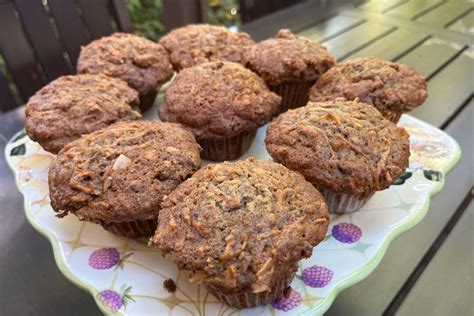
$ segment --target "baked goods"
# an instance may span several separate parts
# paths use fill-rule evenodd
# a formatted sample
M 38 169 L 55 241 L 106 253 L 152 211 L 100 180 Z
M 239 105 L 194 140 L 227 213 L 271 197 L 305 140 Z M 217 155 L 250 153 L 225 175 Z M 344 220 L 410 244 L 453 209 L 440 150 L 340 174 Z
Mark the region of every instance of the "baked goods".
M 160 39 L 159 43 L 164 46 L 169 53 L 171 62 L 177 71 L 203 63 L 211 61 L 228 61 L 242 63 L 242 56 L 244 51 L 250 46 L 255 43 L 247 33 L 239 32 L 230 32 L 226 27 L 204 24 L 193 24 L 175 29 Z
M 121 80 L 107 77 L 103 75 L 79 75 L 75 76 L 63 76 L 49 83 L 30 98 L 26 106 L 26 131 L 31 139 L 38 142 L 44 149 L 55 154 L 68 143 L 78 138 L 82 135 L 90 133 L 118 121 L 125 121 L 138 119 L 142 116 L 134 109 L 138 107 L 139 101 L 137 92 L 129 87 Z
M 247 150 L 255 136 L 257 128 L 268 121 L 277 108 L 280 102 L 280 97 L 269 91 L 263 80 L 240 64 L 228 62 L 209 62 L 190 68 L 185 69 L 180 72 L 169 86 L 164 96 L 164 100 L 159 109 L 160 120 L 180 123 L 188 130 L 192 132 L 203 149 L 201 154 L 203 158 L 218 161 L 229 160 L 238 158 Z
M 322 76 L 310 90 L 310 101 L 324 101 L 333 99 L 339 97 L 343 97 L 349 100 L 354 100 L 357 98 L 362 102 L 375 106 L 382 114 L 386 118 L 396 123 L 402 114 L 410 111 L 424 102 L 427 97 L 427 86 L 425 78 L 419 74 L 410 66 L 382 60 L 375 58 L 362 58 L 352 60 L 339 64 L 332 68 Z
M 308 102 L 308 90 L 318 78 L 336 63 L 335 58 L 321 45 L 303 37 L 297 37 L 290 31 L 285 29 L 279 31 L 275 38 L 265 40 L 256 44 L 248 49 L 245 56 L 245 66 L 254 71 L 266 81 L 272 91 L 274 91 L 282 97 L 282 102 L 281 107 L 278 113 L 284 112 L 288 109 L 303 106 Z
M 192 177 L 184 182 L 164 200 L 159 217 L 157 232 L 152 240 L 164 253 L 169 255 L 179 268 L 188 272 L 191 281 L 204 284 L 208 291 L 221 301 L 234 307 L 245 308 L 268 303 L 281 297 L 293 278 L 297 269 L 299 260 L 311 256 L 312 250 L 325 236 L 329 219 L 326 205 L 318 191 L 299 174 L 271 161 L 259 161 L 252 159 L 209 165 L 195 173 Z
M 310 101 L 307 106 L 286 112 L 270 123 L 265 140 L 267 149 L 272 157 L 290 169 L 301 172 L 307 180 L 314 184 L 327 200 L 330 213 L 343 213 L 356 211 L 377 191 L 385 189 L 403 173 L 408 166 L 409 150 L 409 138 L 407 132 L 382 116 L 375 108 L 367 104 L 340 98 L 332 101 L 311 103 Z
M 156 221 L 163 197 L 170 193 L 176 186 L 194 173 L 200 166 L 199 147 L 191 133 L 187 132 L 178 125 L 156 121 L 135 121 L 131 122 L 121 122 L 82 137 L 64 147 L 59 153 L 49 169 L 49 184 L 51 204 L 60 217 L 72 213 L 82 220 L 101 224 L 106 229 L 114 233 L 130 237 L 151 236 L 156 228 Z
M 82 48 L 77 65 L 77 69 L 78 73 L 96 74 L 101 73 L 112 77 L 116 77 L 124 80 L 133 88 L 139 92 L 140 100 L 140 109 L 143 111 L 151 107 L 162 84 L 169 80 L 173 74 L 172 65 L 170 64 L 169 57 L 165 49 L 160 45 L 151 41 L 133 34 L 121 33 L 116 33 L 94 41 Z

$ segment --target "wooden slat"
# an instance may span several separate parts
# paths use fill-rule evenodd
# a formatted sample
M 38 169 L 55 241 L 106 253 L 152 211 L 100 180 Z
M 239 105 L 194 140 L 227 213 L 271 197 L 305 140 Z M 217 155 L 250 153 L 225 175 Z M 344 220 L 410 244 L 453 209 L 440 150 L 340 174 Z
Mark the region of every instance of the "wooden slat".
M 47 14 L 43 6 L 41 1 L 21 0 L 14 0 L 15 5 L 27 34 L 45 74 L 48 80 L 52 80 L 62 75 L 70 74 L 72 69 L 72 65 L 69 66 L 63 55 L 63 47 L 59 40 L 54 33 Z
M 459 220 L 457 224 L 422 275 L 397 312 L 397 315 L 471 315 L 474 310 L 472 285 L 474 268 L 473 263 L 473 241 L 474 231 L 473 227 L 474 217 L 474 203 L 471 202 L 463 215 Z M 456 289 L 455 294 L 449 289 Z M 440 289 L 438 292 L 432 289 Z
M 428 88 L 428 97 L 424 105 L 414 110 L 412 114 L 434 125 L 439 126 L 443 125 L 458 109 L 460 105 L 468 99 L 472 93 L 473 58 L 466 53 L 462 53 L 438 73 L 429 81 Z
M 404 18 L 383 14 L 353 9 L 342 9 L 340 13 L 346 16 L 365 19 L 370 22 L 383 24 L 400 28 L 410 32 L 419 33 L 443 39 L 444 40 L 461 43 L 464 45 L 469 45 L 472 41 L 472 37 L 465 34 L 453 31 L 447 28 L 442 28 L 412 20 L 408 20 Z
M 412 0 L 405 3 L 388 11 L 387 15 L 391 15 L 404 18 L 410 19 L 422 13 L 438 6 L 444 4 L 444 0 L 440 0 L 436 1 L 432 0 Z
M 118 28 L 119 31 L 126 32 L 132 32 L 133 30 L 131 19 L 126 6 L 124 0 L 112 0 L 111 3 L 112 8 L 112 12 L 117 24 Z
M 3 74 L 0 73 L 0 113 L 5 112 L 14 108 L 18 106 L 9 88 L 7 80 L 4 78 Z
M 0 40 L 0 50 L 12 76 L 17 85 L 23 99 L 26 100 L 40 88 L 44 85 L 43 79 L 37 68 L 35 57 L 21 26 L 20 22 L 15 15 L 15 9 L 12 3 L 0 4 L 0 19 L 1 23 Z
M 448 43 L 435 39 L 429 39 L 424 43 L 397 60 L 397 62 L 413 66 L 418 72 L 426 77 L 430 76 L 438 70 L 445 63 L 458 53 L 462 47 Z
M 83 17 L 87 25 L 93 39 L 94 39 L 109 35 L 113 32 L 111 21 L 111 17 L 109 9 L 109 0 L 77 0 L 81 9 Z
M 459 19 L 453 22 L 448 28 L 451 30 L 459 32 L 470 35 L 474 35 L 474 10 L 470 10 L 467 14 L 463 16 Z
M 421 33 L 410 32 L 399 29 L 391 33 L 361 50 L 349 56 L 349 58 L 368 57 L 377 57 L 386 60 L 393 60 L 402 54 L 403 54 L 420 43 L 427 38 Z
M 303 1 L 304 0 L 274 0 L 270 1 L 252 0 L 242 0 L 238 1 L 241 13 L 241 18 L 243 23 L 245 23 L 253 20 L 276 11 L 283 9 L 287 7 Z
M 422 258 L 453 213 L 469 191 L 472 185 L 472 179 L 469 171 L 472 165 L 473 145 L 472 133 L 466 132 L 472 129 L 472 106 L 458 115 L 456 120 L 450 124 L 446 131 L 457 140 L 463 151 L 463 155 L 460 161 L 446 177 L 442 191 L 432 198 L 429 211 L 423 220 L 412 229 L 404 234 L 398 237 L 392 242 L 378 267 L 364 280 L 339 294 L 329 310 L 325 315 L 329 316 L 334 315 L 382 315 L 385 309 Z M 453 295 L 449 295 L 446 299 L 451 299 Z M 446 315 L 455 315 L 451 312 Z M 424 315 L 414 313 L 412 315 Z
M 321 22 L 327 20 L 331 17 L 336 15 L 341 9 L 343 7 L 347 6 L 347 1 L 343 0 L 332 0 L 330 1 L 308 1 L 302 2 L 283 10 L 279 11 L 242 25 L 241 30 L 249 33 L 254 39 L 258 41 L 275 36 L 279 29 L 283 28 L 287 28 L 297 32 L 304 30 Z
M 311 39 L 315 41 L 321 41 L 326 40 L 334 36 L 360 24 L 364 22 L 363 19 L 358 19 L 346 16 L 338 15 L 326 21 L 316 25 L 301 32 L 298 35 L 306 37 Z
M 163 15 L 164 24 L 167 31 L 189 24 L 198 23 L 202 23 L 203 21 L 202 11 L 200 5 L 201 1 L 174 0 L 173 0 L 163 0 L 162 2 L 163 10 L 164 14 Z
M 388 11 L 392 9 L 400 6 L 407 2 L 409 0 L 394 0 L 390 1 L 382 0 L 371 0 L 373 1 L 368 1 L 359 6 L 358 9 L 376 12 L 380 12 L 380 13 Z
M 472 286 L 473 282 L 473 268 L 474 204 L 472 201 L 443 244 L 412 289 L 397 312 L 397 315 L 471 315 L 474 310 Z M 473 101 L 463 114 L 466 118 L 473 117 L 474 102 Z M 471 137 L 471 146 L 463 149 L 465 157 L 473 157 L 472 144 L 472 134 Z M 474 176 L 472 165 L 465 172 Z M 448 289 L 458 289 L 454 292 Z M 445 289 L 437 291 L 433 289 Z
M 328 48 L 328 49 L 338 60 L 342 60 L 346 56 L 367 44 L 378 39 L 394 29 L 384 25 L 367 22 L 352 29 L 336 37 L 322 43 Z
M 444 27 L 448 24 L 453 21 L 464 13 L 472 7 L 472 5 L 458 1 L 454 1 L 452 2 L 448 2 L 425 14 L 415 19 L 419 22 L 431 24 L 438 27 Z
M 48 0 L 48 4 L 53 17 L 58 29 L 62 41 L 69 56 L 70 60 L 74 67 L 76 65 L 80 50 L 81 45 L 86 45 L 91 39 L 91 37 L 86 26 L 81 18 L 77 7 L 73 0 Z

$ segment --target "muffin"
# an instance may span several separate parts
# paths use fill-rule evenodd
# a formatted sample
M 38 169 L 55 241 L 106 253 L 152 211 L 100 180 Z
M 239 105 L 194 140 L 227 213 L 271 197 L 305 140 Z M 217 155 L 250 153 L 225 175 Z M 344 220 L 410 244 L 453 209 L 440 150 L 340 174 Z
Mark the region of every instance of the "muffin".
M 228 62 L 210 62 L 182 70 L 169 86 L 159 109 L 160 120 L 180 123 L 188 130 L 192 132 L 203 149 L 201 156 L 206 159 L 217 161 L 230 160 L 238 158 L 249 148 L 258 128 L 269 120 L 281 101 L 280 97 L 269 90 L 262 79 L 240 64 Z
M 225 27 L 202 24 L 193 24 L 175 29 L 160 39 L 159 43 L 164 46 L 169 53 L 171 62 L 177 71 L 203 63 L 213 61 L 226 61 L 242 63 L 242 58 L 243 52 L 255 43 L 247 33 L 239 32 L 231 32 Z
M 409 137 L 406 131 L 385 118 L 372 106 L 355 101 L 350 101 L 340 98 L 333 101 L 310 103 L 304 107 L 289 111 L 281 115 L 269 125 L 265 141 L 266 147 L 272 157 L 290 169 L 298 171 L 322 193 L 326 199 L 330 213 L 346 213 L 355 211 L 362 207 L 376 191 L 383 190 L 390 186 L 408 167 L 409 149 Z
M 151 242 L 156 244 L 164 254 L 168 254 L 181 270 L 187 271 L 191 282 L 203 284 L 207 290 L 222 302 L 234 307 L 245 308 L 266 304 L 282 297 L 292 280 L 298 268 L 298 260 L 311 256 L 312 250 L 326 235 L 329 219 L 326 205 L 320 193 L 299 174 L 271 161 L 257 161 L 251 158 L 242 161 L 211 164 L 195 173 L 192 177 L 184 182 L 164 200 L 159 217 L 157 231 Z
M 40 144 L 46 150 L 55 154 L 68 143 L 78 138 L 82 135 L 90 133 L 119 121 L 128 121 L 138 119 L 142 116 L 135 110 L 139 105 L 138 93 L 121 80 L 107 77 L 103 75 L 78 75 L 60 77 L 47 85 L 30 98 L 26 106 L 26 130 L 29 137 Z
M 331 100 L 338 97 L 343 97 L 349 100 L 354 100 L 357 98 L 362 102 L 375 106 L 382 114 L 386 118 L 393 122 L 397 123 L 401 115 L 412 110 L 423 103 L 427 97 L 427 86 L 425 78 L 417 73 L 412 67 L 388 61 L 381 60 L 376 58 L 362 58 L 352 60 L 339 64 L 332 68 L 321 77 L 310 90 L 310 101 L 324 101 Z
M 116 77 L 124 80 L 133 88 L 139 92 L 140 102 L 140 109 L 143 111 L 151 107 L 162 84 L 169 80 L 173 74 L 172 65 L 170 64 L 169 57 L 165 49 L 160 45 L 144 38 L 132 34 L 120 33 L 114 34 L 94 41 L 82 48 L 77 65 L 77 69 L 78 73 L 98 74 L 100 73 L 112 77 Z
M 245 66 L 258 74 L 264 79 L 271 89 L 282 97 L 282 102 L 278 114 L 289 109 L 304 106 L 308 100 L 308 90 L 322 74 L 335 65 L 336 61 L 334 57 L 327 51 L 325 47 L 308 39 L 296 36 L 288 30 L 284 29 L 279 31 L 276 37 L 261 42 L 248 49 L 245 58 Z
M 113 233 L 129 237 L 152 236 L 156 229 L 156 221 L 162 200 L 179 184 L 194 173 L 200 166 L 199 147 L 191 133 L 187 132 L 178 125 L 156 121 L 136 121 L 132 122 L 120 122 L 82 137 L 66 145 L 59 153 L 49 169 L 49 184 L 51 205 L 61 218 L 71 212 L 81 220 L 97 223 Z

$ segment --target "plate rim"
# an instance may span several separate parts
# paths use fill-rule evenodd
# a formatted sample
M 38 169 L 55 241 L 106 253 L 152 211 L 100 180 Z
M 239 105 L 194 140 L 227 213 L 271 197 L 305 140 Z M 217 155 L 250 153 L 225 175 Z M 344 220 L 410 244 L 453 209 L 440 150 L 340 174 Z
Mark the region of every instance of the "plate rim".
M 379 264 L 384 256 L 389 246 L 395 238 L 399 236 L 415 226 L 426 216 L 430 206 L 431 199 L 441 191 L 444 186 L 445 180 L 445 176 L 454 168 L 461 158 L 462 154 L 462 150 L 456 140 L 444 131 L 424 121 L 409 115 L 404 114 L 411 120 L 440 132 L 446 136 L 454 146 L 455 150 L 453 157 L 441 170 L 443 174 L 441 181 L 434 185 L 425 197 L 425 201 L 418 211 L 404 223 L 397 226 L 385 235 L 379 249 L 371 260 L 357 270 L 341 279 L 319 303 L 301 314 L 302 315 L 308 315 L 315 313 L 318 315 L 324 314 L 330 307 L 339 293 L 351 286 L 361 281 L 371 274 Z M 52 246 L 54 259 L 57 266 L 62 274 L 75 285 L 91 294 L 99 310 L 106 315 L 127 315 L 121 310 L 116 312 L 112 312 L 108 309 L 99 301 L 98 297 L 99 291 L 94 287 L 73 274 L 68 267 L 61 252 L 58 240 L 48 231 L 37 224 L 32 217 L 29 207 L 27 203 L 28 199 L 21 188 L 18 171 L 14 166 L 9 153 L 13 144 L 12 140 L 15 140 L 20 134 L 24 132 L 24 128 L 12 136 L 6 144 L 4 152 L 5 160 L 8 166 L 13 173 L 16 186 L 18 190 L 23 196 L 23 206 L 25 215 L 30 225 L 50 242 Z

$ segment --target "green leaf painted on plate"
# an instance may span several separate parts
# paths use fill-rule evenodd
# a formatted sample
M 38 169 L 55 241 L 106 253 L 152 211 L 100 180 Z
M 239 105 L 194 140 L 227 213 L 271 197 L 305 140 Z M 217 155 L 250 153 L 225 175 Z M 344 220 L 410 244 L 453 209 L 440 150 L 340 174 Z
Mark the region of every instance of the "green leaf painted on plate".
M 26 132 L 26 131 L 24 128 L 15 138 L 11 140 L 11 143 L 13 143 L 21 139 L 27 135 Z
M 10 156 L 14 156 L 23 155 L 26 153 L 26 148 L 25 144 L 21 144 L 21 145 L 15 147 L 11 149 L 10 154 Z
M 412 176 L 412 172 L 404 172 L 400 177 L 393 182 L 393 185 L 400 185 L 404 184 L 406 180 L 410 178 Z
M 441 181 L 443 174 L 442 176 L 442 172 L 435 170 L 423 170 L 424 177 L 429 180 L 432 181 L 437 181 L 437 182 Z
M 349 249 L 351 250 L 358 251 L 356 252 L 364 253 L 368 248 L 372 246 L 372 244 L 362 243 L 364 242 L 358 242 L 356 245 Z

